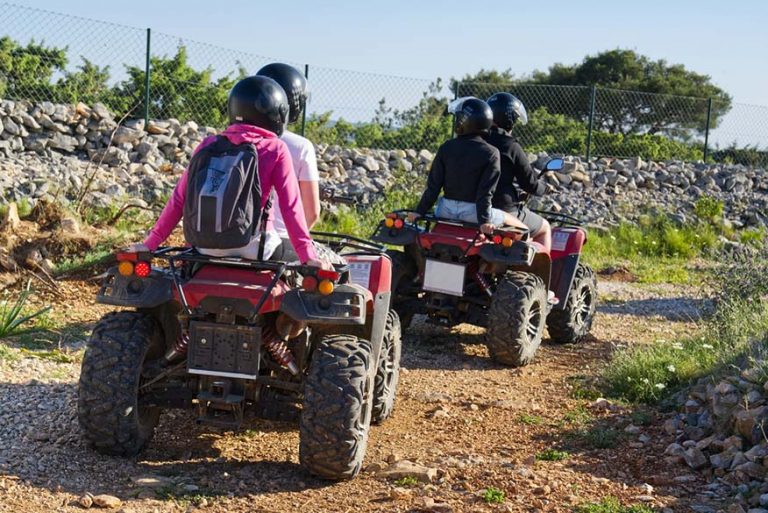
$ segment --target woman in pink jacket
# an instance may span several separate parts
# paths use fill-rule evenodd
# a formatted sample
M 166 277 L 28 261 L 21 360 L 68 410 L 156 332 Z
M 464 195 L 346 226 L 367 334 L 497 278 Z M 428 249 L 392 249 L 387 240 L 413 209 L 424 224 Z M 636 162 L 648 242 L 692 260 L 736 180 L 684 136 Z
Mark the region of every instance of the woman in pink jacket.
M 229 126 L 220 134 L 235 145 L 249 143 L 255 145 L 258 155 L 258 173 L 261 186 L 261 209 L 265 209 L 270 193 L 274 188 L 290 239 L 302 263 L 323 267 L 329 265 L 318 259 L 307 227 L 298 185 L 289 150 L 280 138 L 285 126 L 289 108 L 285 92 L 273 79 L 260 76 L 252 76 L 241 80 L 233 87 L 228 100 Z M 156 223 L 143 243 L 131 245 L 130 249 L 134 251 L 154 250 L 165 241 L 182 218 L 188 183 L 188 169 L 182 176 Z M 215 256 L 239 256 L 252 259 L 257 258 L 260 232 L 248 244 L 239 248 L 220 250 L 197 248 L 203 253 Z M 279 242 L 266 239 L 264 258 L 268 258 Z M 195 149 L 195 153 L 214 142 L 216 135 L 207 138 Z

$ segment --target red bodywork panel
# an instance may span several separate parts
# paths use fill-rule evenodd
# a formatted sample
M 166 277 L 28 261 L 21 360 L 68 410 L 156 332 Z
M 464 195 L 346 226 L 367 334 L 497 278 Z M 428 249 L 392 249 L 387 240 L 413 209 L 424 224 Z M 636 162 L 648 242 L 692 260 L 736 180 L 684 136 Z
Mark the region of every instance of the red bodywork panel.
M 345 258 L 350 268 L 350 281 L 359 285 L 370 291 L 373 296 L 377 294 L 389 292 L 391 287 L 391 279 L 392 265 L 391 261 L 388 257 L 381 255 L 346 255 Z
M 570 255 L 580 254 L 582 248 L 586 241 L 586 233 L 582 228 L 568 227 L 554 227 L 552 235 L 552 246 L 551 257 L 553 261 Z
M 204 297 L 210 296 L 245 299 L 254 305 L 258 303 L 274 276 L 272 271 L 258 271 L 210 265 L 201 268 L 182 288 L 187 301 L 190 307 L 196 307 Z M 279 310 L 282 296 L 291 289 L 282 281 L 278 281 L 259 313 L 267 313 Z M 178 301 L 177 292 L 174 288 L 174 295 Z

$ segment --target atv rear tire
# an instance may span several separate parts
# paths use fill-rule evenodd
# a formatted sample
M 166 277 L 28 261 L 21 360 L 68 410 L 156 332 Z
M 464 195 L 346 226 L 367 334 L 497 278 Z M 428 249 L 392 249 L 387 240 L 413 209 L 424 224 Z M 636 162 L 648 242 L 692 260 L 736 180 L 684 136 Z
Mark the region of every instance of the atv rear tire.
M 498 285 L 491 301 L 486 332 L 486 342 L 492 358 L 500 363 L 517 367 L 529 364 L 533 359 L 542 339 L 548 306 L 546 288 L 541 278 L 534 274 L 523 272 L 508 272 Z
M 417 273 L 417 269 L 413 259 L 401 251 L 393 250 L 387 250 L 387 255 L 392 259 L 392 276 L 391 280 L 392 302 L 392 307 L 397 313 L 399 317 L 401 329 L 407 329 L 411 324 L 414 314 L 410 309 L 405 308 L 403 303 L 404 297 L 402 293 L 405 286 L 414 280 Z
M 145 362 L 161 355 L 163 347 L 159 326 L 151 316 L 137 312 L 122 311 L 108 314 L 99 321 L 93 331 L 83 358 L 78 393 L 78 420 L 86 438 L 98 452 L 109 455 L 132 456 L 140 452 L 153 435 L 159 420 L 160 408 L 140 406 L 138 402 L 142 369 Z
M 596 279 L 593 271 L 589 266 L 578 264 L 574 277 L 572 286 L 564 305 L 564 309 L 553 309 L 547 319 L 547 326 L 552 341 L 556 343 L 577 343 L 587 336 L 591 328 L 596 309 L 597 289 Z
M 391 416 L 394 406 L 399 379 L 401 353 L 402 349 L 400 320 L 397 314 L 393 309 L 388 312 L 382 343 L 381 352 L 374 384 L 372 423 L 379 424 Z
M 358 474 L 361 468 L 367 445 L 372 411 L 372 396 L 375 371 L 372 359 L 373 350 L 370 342 L 352 335 L 325 335 L 320 339 L 312 357 L 306 379 L 303 406 L 300 422 L 300 463 L 311 473 L 322 478 L 335 480 L 348 479 Z

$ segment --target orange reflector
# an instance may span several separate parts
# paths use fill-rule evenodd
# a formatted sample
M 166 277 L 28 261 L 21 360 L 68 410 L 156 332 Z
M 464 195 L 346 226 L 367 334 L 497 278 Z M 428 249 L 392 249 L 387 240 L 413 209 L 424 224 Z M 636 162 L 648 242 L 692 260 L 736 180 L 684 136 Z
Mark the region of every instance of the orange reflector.
M 502 245 L 505 247 L 511 247 L 513 243 L 513 239 L 508 237 L 504 237 L 502 241 Z
M 323 295 L 330 295 L 334 289 L 334 285 L 332 281 L 328 280 L 321 280 L 318 285 L 318 291 Z
M 134 271 L 134 266 L 132 262 L 128 261 L 121 261 L 118 265 L 118 271 L 120 275 L 125 276 L 131 276 Z
M 403 220 L 398 218 L 399 219 L 394 220 L 394 227 L 398 229 L 402 228 L 404 226 L 404 222 Z
M 141 278 L 145 278 L 149 276 L 151 272 L 151 267 L 149 262 L 144 261 L 140 261 L 135 264 L 134 271 L 135 275 Z
M 385 226 L 389 228 L 391 228 L 393 227 L 395 223 L 394 219 L 387 217 L 385 220 Z

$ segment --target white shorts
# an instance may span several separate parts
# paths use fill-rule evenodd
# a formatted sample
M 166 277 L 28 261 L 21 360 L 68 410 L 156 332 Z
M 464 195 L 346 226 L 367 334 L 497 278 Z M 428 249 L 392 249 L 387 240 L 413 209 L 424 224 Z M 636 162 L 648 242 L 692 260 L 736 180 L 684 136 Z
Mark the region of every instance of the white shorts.
M 475 203 L 465 202 L 448 199 L 442 196 L 438 201 L 435 211 L 435 215 L 441 218 L 458 220 L 473 223 L 478 223 L 477 210 Z M 491 208 L 489 222 L 497 226 L 504 226 L 505 213 L 499 209 Z

